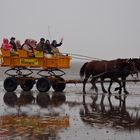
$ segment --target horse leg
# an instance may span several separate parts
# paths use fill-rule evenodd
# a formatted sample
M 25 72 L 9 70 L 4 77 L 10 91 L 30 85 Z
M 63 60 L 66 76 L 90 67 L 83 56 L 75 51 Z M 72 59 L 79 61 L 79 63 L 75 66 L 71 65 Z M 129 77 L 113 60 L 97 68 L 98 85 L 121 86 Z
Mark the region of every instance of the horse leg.
M 95 85 L 94 81 L 95 81 L 93 77 L 91 80 L 92 87 L 90 88 L 93 89 L 94 89 L 96 85 Z
M 83 105 L 87 104 L 85 102 L 85 94 L 83 94 Z
M 122 87 L 121 83 L 119 79 L 114 80 L 119 84 L 120 87 L 117 89 L 119 89 L 119 93 L 118 91 L 119 95 L 120 95 L 122 91 Z M 116 91 L 116 88 L 115 89 Z
M 113 94 L 111 92 L 111 87 L 113 83 L 113 80 L 111 79 L 108 89 L 109 95 Z
M 85 90 L 85 86 L 89 77 L 85 77 L 84 81 L 83 82 L 83 104 L 85 104 L 85 97 L 86 91 Z
M 88 77 L 86 77 L 83 82 L 83 93 L 86 94 L 85 88 L 86 82 L 87 84 Z
M 94 89 L 95 88 L 96 93 L 98 93 L 98 89 L 95 83 L 97 79 L 96 78 L 92 78 L 91 82 L 92 86 L 91 89 Z
M 126 78 L 124 77 L 122 77 L 122 80 L 124 91 L 125 94 L 129 94 L 129 93 L 126 89 Z
M 114 109 L 111 101 L 111 95 L 109 95 L 108 98 L 110 109 L 111 110 L 113 110 Z
M 103 85 L 104 81 L 104 78 L 101 78 L 101 86 L 103 93 L 107 93 L 106 89 L 104 87 L 104 83 Z

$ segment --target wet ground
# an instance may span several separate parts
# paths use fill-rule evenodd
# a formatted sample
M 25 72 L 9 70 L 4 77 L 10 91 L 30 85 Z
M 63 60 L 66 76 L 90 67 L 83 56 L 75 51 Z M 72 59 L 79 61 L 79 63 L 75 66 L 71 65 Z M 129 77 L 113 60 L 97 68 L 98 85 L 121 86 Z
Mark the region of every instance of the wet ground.
M 39 93 L 36 89 L 36 87 L 33 88 L 31 92 L 23 92 L 19 87 L 15 92 L 11 93 L 6 93 L 3 87 L 3 83 L 1 80 L 0 85 L 0 140 L 65 140 L 139 140 L 140 136 L 140 83 L 127 83 L 127 88 L 130 94 L 125 97 L 123 93 L 121 97 L 115 96 L 119 94 L 113 92 L 112 96 L 109 98 L 108 94 L 102 94 L 99 83 L 98 85 L 99 89 L 99 93 L 97 94 L 89 88 L 92 86 L 88 83 L 86 89 L 87 93 L 85 100 L 85 104 L 83 104 L 82 88 L 82 84 L 67 84 L 66 88 L 63 93 L 55 93 L 52 88 L 48 93 Z M 108 86 L 106 83 L 106 87 Z

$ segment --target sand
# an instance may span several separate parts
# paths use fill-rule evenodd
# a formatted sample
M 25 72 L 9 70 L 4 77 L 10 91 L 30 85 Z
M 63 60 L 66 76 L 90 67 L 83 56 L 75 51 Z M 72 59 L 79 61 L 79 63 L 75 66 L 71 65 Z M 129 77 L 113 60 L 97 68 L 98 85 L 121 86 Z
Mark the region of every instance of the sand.
M 80 140 L 139 140 L 140 134 L 140 83 L 127 83 L 127 89 L 130 93 L 126 96 L 123 92 L 120 98 L 117 92 L 114 92 L 114 88 L 117 86 L 114 82 L 112 89 L 112 95 L 104 94 L 102 93 L 99 82 L 97 85 L 99 89 L 98 95 L 94 90 L 90 90 L 91 85 L 87 83 L 86 88 L 87 93 L 85 96 L 85 102 L 83 102 L 82 84 L 67 84 L 65 90 L 59 93 L 53 91 L 52 87 L 49 92 L 45 93 L 39 93 L 34 85 L 33 89 L 29 92 L 23 92 L 19 86 L 15 92 L 8 93 L 4 90 L 3 86 L 3 82 L 5 78 L 4 71 L 8 68 L 1 68 L 0 81 L 0 140 L 5 140 L 9 139 L 18 140 Z M 65 79 L 79 79 L 79 70 L 83 63 L 73 63 L 71 69 L 67 70 L 66 71 Z M 105 85 L 106 89 L 108 86 L 108 82 Z

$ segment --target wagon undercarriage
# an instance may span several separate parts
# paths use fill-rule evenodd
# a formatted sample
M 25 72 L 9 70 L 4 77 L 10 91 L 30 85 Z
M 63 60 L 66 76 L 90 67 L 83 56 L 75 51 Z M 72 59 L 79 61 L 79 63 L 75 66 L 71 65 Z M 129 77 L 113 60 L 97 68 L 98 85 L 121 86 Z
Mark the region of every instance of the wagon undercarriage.
M 63 91 L 65 89 L 66 83 L 64 79 L 62 77 L 65 73 L 65 72 L 59 69 L 50 69 L 46 70 L 38 69 L 18 68 L 14 68 L 16 69 L 9 69 L 4 73 L 8 76 L 4 81 L 4 87 L 6 91 L 10 92 L 15 91 L 18 85 L 22 88 L 22 90 L 26 91 L 30 91 L 33 87 L 35 84 L 37 89 L 40 92 L 48 92 L 52 85 L 52 87 L 54 90 L 55 91 Z M 36 77 L 34 76 L 32 76 L 34 70 L 35 72 L 36 70 Z

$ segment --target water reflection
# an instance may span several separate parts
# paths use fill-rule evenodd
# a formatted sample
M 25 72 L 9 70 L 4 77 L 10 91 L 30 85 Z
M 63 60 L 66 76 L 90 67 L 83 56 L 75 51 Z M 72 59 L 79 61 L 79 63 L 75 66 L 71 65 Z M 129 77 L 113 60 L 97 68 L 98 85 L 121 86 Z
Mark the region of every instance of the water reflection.
M 24 106 L 30 104 L 34 104 L 35 102 L 35 97 L 34 97 L 32 92 L 31 91 L 27 91 L 25 92 L 21 92 L 19 97 L 17 101 L 17 105 L 20 106 Z
M 136 129 L 140 129 L 140 117 L 138 114 L 138 110 L 135 114 L 133 113 L 132 112 L 132 109 L 130 110 L 126 108 L 126 100 L 127 96 L 121 96 L 116 98 L 119 102 L 119 105 L 115 106 L 116 105 L 113 105 L 111 98 L 115 98 L 114 97 L 110 96 L 108 98 L 108 102 L 109 106 L 105 106 L 104 103 L 104 99 L 107 98 L 103 93 L 101 99 L 100 104 L 97 104 L 98 95 L 95 96 L 90 99 L 92 99 L 92 103 L 87 105 L 88 104 L 84 103 L 83 108 L 80 109 L 80 115 L 81 119 L 84 123 L 93 126 L 97 125 L 95 126 L 109 127 L 119 129 L 132 130 Z M 136 112 L 135 111 L 135 109 L 133 109 L 133 112 Z
M 48 139 L 54 140 L 59 139 L 58 134 L 60 129 L 63 129 L 69 127 L 69 116 L 59 113 L 54 115 L 53 114 L 49 112 L 44 115 L 39 114 L 39 112 L 35 115 L 31 115 L 30 112 L 26 113 L 23 113 L 22 107 L 26 106 L 31 112 L 30 106 L 33 106 L 34 109 L 36 109 L 35 105 L 36 107 L 37 105 L 40 111 L 43 108 L 47 109 L 47 111 L 50 106 L 52 111 L 54 107 L 58 107 L 62 105 L 66 100 L 66 98 L 64 94 L 55 93 L 51 96 L 47 93 L 40 93 L 36 96 L 31 92 L 23 92 L 19 94 L 17 94 L 14 92 L 7 92 L 3 97 L 4 103 L 8 106 L 18 109 L 18 114 L 8 113 L 8 115 L 0 116 L 0 134 L 2 133 L 4 135 L 0 135 L 0 140 L 1 139 L 25 139 L 50 140 Z
M 58 107 L 62 105 L 64 102 L 65 104 L 66 98 L 65 94 L 61 93 L 56 93 L 56 92 L 52 94 L 52 97 L 49 96 L 51 95 L 44 93 L 39 93 L 37 96 L 36 100 L 37 104 L 43 108 L 45 108 L 49 106 L 47 105 L 51 105 L 51 107 Z
M 11 107 L 20 106 L 18 107 L 23 106 L 25 106 L 29 104 L 36 104 L 43 108 L 47 108 L 50 105 L 54 107 L 58 107 L 62 105 L 64 102 L 65 104 L 66 98 L 65 94 L 61 93 L 53 93 L 51 98 L 48 93 L 39 93 L 35 98 L 32 92 L 30 91 L 27 92 L 21 92 L 19 98 L 15 92 L 6 92 L 3 97 L 3 100 L 5 104 Z
M 24 106 L 28 104 L 32 104 L 35 103 L 35 98 L 32 93 L 33 92 L 27 91 L 29 92 L 21 92 L 19 98 L 15 92 L 6 92 L 3 97 L 3 100 L 5 104 L 11 107 L 20 106 Z
M 17 104 L 17 100 L 18 98 L 15 92 L 6 92 L 3 97 L 3 100 L 6 105 L 13 107 Z
M 48 107 L 49 104 L 50 106 L 51 99 L 49 94 L 45 93 L 39 93 L 36 98 L 36 102 L 40 107 L 44 108 Z
M 7 115 L 5 116 L 1 116 L 0 119 L 1 120 L 0 127 L 0 139 L 17 139 L 17 135 L 19 139 L 30 139 L 35 140 L 33 139 L 39 140 L 58 139 L 58 134 L 59 130 L 63 128 L 67 128 L 69 125 L 69 118 L 68 116 L 58 117 L 47 117 L 29 116 L 21 116 L 11 115 Z
M 56 107 L 58 107 L 62 105 L 66 100 L 66 98 L 65 94 L 61 93 L 56 93 L 58 92 L 54 93 L 53 92 L 52 99 L 52 105 Z

